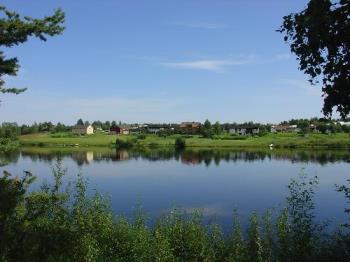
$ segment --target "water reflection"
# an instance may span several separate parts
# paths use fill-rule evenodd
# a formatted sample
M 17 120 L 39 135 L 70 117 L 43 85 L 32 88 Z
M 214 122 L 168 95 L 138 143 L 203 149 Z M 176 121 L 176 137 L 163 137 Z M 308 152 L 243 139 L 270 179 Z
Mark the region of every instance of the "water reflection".
M 215 149 L 189 149 L 181 151 L 177 151 L 172 149 L 158 149 L 136 150 L 118 150 L 105 148 L 92 150 L 90 149 L 75 149 L 77 148 L 68 149 L 33 148 L 23 148 L 19 151 L 5 154 L 0 154 L 0 162 L 4 165 L 11 162 L 16 163 L 19 157 L 28 158 L 32 161 L 38 161 L 51 162 L 57 159 L 57 157 L 72 159 L 78 166 L 87 165 L 93 162 L 109 162 L 135 160 L 160 161 L 176 160 L 185 165 L 219 165 L 224 162 L 236 162 L 238 161 L 251 162 L 273 160 L 280 160 L 289 161 L 293 163 L 317 163 L 321 165 L 338 162 L 350 162 L 350 150 L 268 150 L 251 150 L 241 149 L 243 150 Z
M 288 182 L 304 168 L 307 174 L 320 176 L 319 193 L 316 198 L 317 210 L 317 219 L 328 219 L 329 215 L 343 222 L 345 200 L 342 195 L 336 192 L 334 184 L 343 185 L 348 177 L 350 150 L 288 150 L 280 149 L 276 150 L 264 149 L 259 150 L 247 149 L 188 149 L 181 151 L 166 148 L 137 150 L 118 150 L 107 148 L 36 148 L 22 148 L 17 152 L 5 154 L 0 154 L 0 161 L 6 165 L 4 169 L 13 174 L 20 174 L 24 170 L 31 170 L 38 178 L 36 186 L 40 186 L 41 182 L 52 180 L 50 168 L 58 159 L 62 159 L 63 166 L 68 169 L 67 181 L 74 178 L 75 174 L 81 173 L 91 182 L 92 188 L 96 188 L 102 193 L 110 196 L 113 211 L 117 213 L 132 216 L 134 206 L 141 199 L 146 212 L 150 215 L 150 220 L 155 219 L 175 205 L 187 211 L 198 209 L 202 211 L 205 217 L 216 216 L 225 225 L 231 225 L 233 209 L 238 208 L 245 221 L 252 211 L 263 212 L 268 208 L 275 207 L 279 208 L 285 199 Z

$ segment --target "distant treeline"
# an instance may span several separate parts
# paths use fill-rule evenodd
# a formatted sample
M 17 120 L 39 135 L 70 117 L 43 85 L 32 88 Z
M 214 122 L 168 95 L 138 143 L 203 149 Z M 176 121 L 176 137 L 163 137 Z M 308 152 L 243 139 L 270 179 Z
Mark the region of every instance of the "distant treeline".
M 14 122 L 6 122 L 1 124 L 0 129 L 0 138 L 14 138 L 21 135 L 40 133 L 46 132 L 55 133 L 71 131 L 72 127 L 76 125 L 92 125 L 96 131 L 108 131 L 111 127 L 116 126 L 140 127 L 140 130 L 147 133 L 147 129 L 143 126 L 154 126 L 163 127 L 163 132 L 169 132 L 169 130 L 178 131 L 181 124 L 172 123 L 150 124 L 137 124 L 139 123 L 130 124 L 114 121 L 99 121 L 99 120 L 91 122 L 80 119 L 73 125 L 67 125 L 60 122 L 55 124 L 51 121 L 39 123 L 34 123 L 30 125 L 24 124 L 20 125 Z M 338 132 L 350 132 L 350 125 L 343 125 L 339 124 L 339 121 L 322 118 L 311 118 L 309 119 L 293 119 L 279 123 L 279 125 L 297 125 L 303 132 L 307 132 L 311 125 L 315 125 L 320 132 L 325 133 L 326 131 L 335 133 Z M 212 124 L 208 119 L 202 125 L 202 133 L 214 134 L 218 135 L 234 126 L 254 127 L 258 127 L 261 133 L 268 132 L 270 131 L 272 124 L 265 124 L 252 122 L 236 123 L 237 122 L 225 123 L 216 122 Z

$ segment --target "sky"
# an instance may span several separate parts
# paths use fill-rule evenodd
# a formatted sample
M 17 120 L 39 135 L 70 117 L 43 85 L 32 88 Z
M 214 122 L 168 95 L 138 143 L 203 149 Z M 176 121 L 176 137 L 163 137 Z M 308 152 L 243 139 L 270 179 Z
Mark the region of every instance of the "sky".
M 278 0 L 134 0 L 74 0 L 51 1 L 3 0 L 1 4 L 24 15 L 38 18 L 52 14 L 54 9 L 60 8 L 66 13 L 65 30 L 63 34 L 49 39 L 45 42 L 32 38 L 23 45 L 4 50 L 7 57 L 18 56 L 21 67 L 17 77 L 6 77 L 7 85 L 29 89 L 20 95 L 2 95 L 0 109 L 0 122 L 7 121 L 25 123 L 48 121 L 74 124 L 79 117 L 89 121 L 100 120 L 114 120 L 129 123 L 199 121 L 241 122 L 250 121 L 274 123 L 293 118 L 321 117 L 322 100 L 321 87 L 309 85 L 307 76 L 298 70 L 298 62 L 283 39 L 282 35 L 276 31 L 282 23 L 282 16 L 300 11 L 306 6 L 307 0 L 282 1 Z

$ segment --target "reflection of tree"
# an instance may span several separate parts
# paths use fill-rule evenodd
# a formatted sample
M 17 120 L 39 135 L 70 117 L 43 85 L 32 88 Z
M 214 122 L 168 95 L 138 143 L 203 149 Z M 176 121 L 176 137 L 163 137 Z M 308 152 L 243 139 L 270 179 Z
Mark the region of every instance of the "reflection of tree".
M 4 166 L 10 163 L 17 163 L 19 158 L 19 153 L 15 151 L 14 152 L 10 152 L 2 153 L 0 155 L 0 167 L 3 166 Z
M 25 158 L 29 158 L 33 161 L 41 161 L 50 163 L 58 157 L 73 159 L 79 166 L 84 165 L 94 162 L 126 161 L 134 159 L 141 159 L 149 161 L 160 161 L 175 160 L 185 164 L 197 165 L 204 164 L 208 166 L 212 163 L 219 166 L 222 161 L 231 162 L 243 161 L 248 162 L 262 161 L 267 159 L 284 160 L 293 162 L 318 163 L 322 165 L 339 161 L 349 162 L 350 158 L 350 150 L 289 150 L 285 149 L 265 150 L 241 149 L 234 150 L 230 149 L 187 149 L 182 151 L 178 151 L 172 148 L 119 150 L 111 149 L 92 150 L 76 149 L 49 149 L 25 148 L 19 152 L 15 152 L 4 154 L 0 154 L 0 163 L 17 162 L 19 157 Z

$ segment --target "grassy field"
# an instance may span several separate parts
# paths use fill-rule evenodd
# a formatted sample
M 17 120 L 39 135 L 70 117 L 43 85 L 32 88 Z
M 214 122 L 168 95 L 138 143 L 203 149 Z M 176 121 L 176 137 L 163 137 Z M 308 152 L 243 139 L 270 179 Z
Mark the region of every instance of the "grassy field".
M 244 147 L 253 148 L 265 148 L 272 144 L 277 148 L 350 148 L 350 138 L 349 134 L 342 133 L 334 134 L 313 134 L 301 135 L 293 133 L 281 133 L 277 134 L 268 134 L 262 137 L 226 136 L 222 136 L 211 139 L 196 136 L 185 138 L 187 147 L 220 148 L 240 148 Z M 96 134 L 88 136 L 72 136 L 68 134 L 48 134 L 36 134 L 20 136 L 19 140 L 21 145 L 30 146 L 55 147 L 95 147 L 114 146 L 116 138 L 132 141 L 136 146 L 143 147 L 174 147 L 175 140 L 179 135 L 165 137 L 161 137 L 154 135 L 147 135 L 143 140 L 134 135 L 118 135 Z

